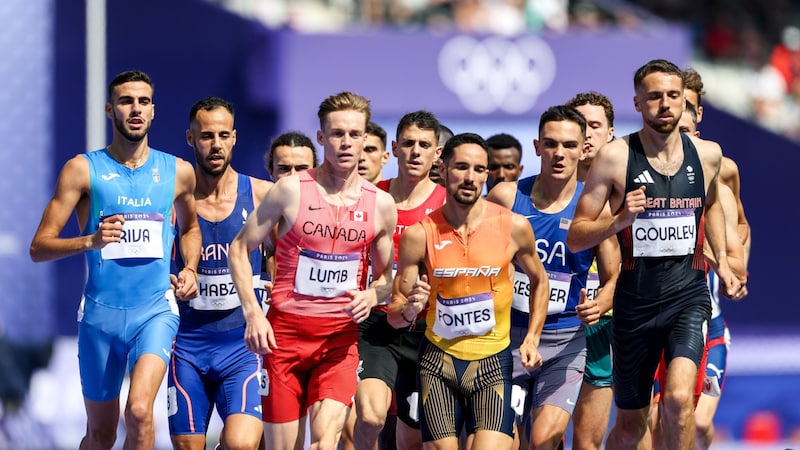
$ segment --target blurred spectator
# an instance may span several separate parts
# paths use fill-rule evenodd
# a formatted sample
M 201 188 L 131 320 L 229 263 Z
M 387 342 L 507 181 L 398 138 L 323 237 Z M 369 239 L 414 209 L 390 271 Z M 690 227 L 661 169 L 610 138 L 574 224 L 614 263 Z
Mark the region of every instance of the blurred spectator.
M 781 42 L 776 45 L 771 56 L 770 63 L 784 79 L 786 92 L 792 92 L 796 89 L 794 85 L 800 81 L 800 28 L 793 26 L 788 26 L 783 29 Z

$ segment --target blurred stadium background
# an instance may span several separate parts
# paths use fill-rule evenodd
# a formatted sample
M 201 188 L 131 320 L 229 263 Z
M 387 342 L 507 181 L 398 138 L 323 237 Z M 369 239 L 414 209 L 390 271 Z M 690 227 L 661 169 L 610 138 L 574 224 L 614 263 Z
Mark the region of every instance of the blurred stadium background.
M 207 94 L 231 99 L 237 110 L 238 143 L 233 164 L 241 172 L 266 178 L 262 157 L 272 137 L 291 128 L 314 136 L 318 101 L 335 92 L 350 89 L 372 99 L 374 119 L 393 136 L 396 122 L 404 112 L 423 108 L 432 111 L 455 132 L 510 133 L 523 141 L 525 176 L 539 172 L 532 144 L 540 112 L 585 90 L 604 92 L 615 104 L 618 136 L 641 126 L 632 104 L 632 72 L 651 58 L 664 58 L 699 71 L 705 82 L 703 137 L 717 141 L 741 168 L 743 201 L 754 231 L 748 297 L 741 303 L 726 302 L 722 307 L 733 335 L 726 385 L 716 421 L 718 439 L 712 448 L 800 448 L 800 328 L 796 324 L 800 309 L 793 293 L 800 242 L 797 236 L 798 212 L 789 198 L 800 161 L 800 4 L 793 0 L 215 0 L 108 2 L 104 0 L 5 0 L 0 3 L 0 53 L 0 103 L 6 116 L 0 122 L 4 175 L 0 177 L 4 206 L 0 211 L 0 287 L 0 378 L 24 390 L 25 378 L 17 378 L 24 362 L 44 366 L 34 373 L 27 396 L 4 393 L 0 423 L 0 449 L 76 449 L 85 425 L 77 371 L 75 314 L 85 274 L 83 257 L 34 266 L 26 251 L 62 164 L 74 154 L 106 145 L 109 126 L 102 111 L 108 78 L 125 69 L 148 71 L 156 85 L 157 118 L 150 134 L 151 145 L 192 161 L 184 136 L 189 106 Z M 169 448 L 163 394 L 157 403 L 158 448 Z M 78 234 L 74 220 L 64 233 Z M 389 164 L 384 175 L 393 176 L 397 168 Z

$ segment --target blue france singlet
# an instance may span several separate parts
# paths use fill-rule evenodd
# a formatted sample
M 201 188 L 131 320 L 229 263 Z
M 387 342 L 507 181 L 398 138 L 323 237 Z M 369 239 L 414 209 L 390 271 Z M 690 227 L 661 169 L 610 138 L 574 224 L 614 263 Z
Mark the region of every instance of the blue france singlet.
M 628 163 L 625 192 L 629 192 L 644 185 L 646 200 L 645 211 L 639 214 L 633 224 L 618 233 L 622 258 L 622 268 L 617 285 L 617 297 L 621 295 L 648 300 L 655 303 L 663 302 L 674 303 L 676 298 L 690 297 L 707 289 L 705 282 L 705 262 L 703 254 L 704 230 L 703 217 L 706 198 L 703 169 L 697 150 L 689 137 L 681 134 L 684 157 L 682 165 L 673 176 L 662 175 L 651 166 L 645 153 L 638 133 L 629 135 Z
M 200 261 L 197 270 L 198 297 L 189 301 L 178 301 L 181 319 L 178 334 L 189 330 L 196 331 L 200 328 L 215 332 L 225 331 L 246 325 L 241 306 L 228 266 L 228 253 L 230 244 L 242 227 L 248 216 L 255 208 L 250 176 L 238 174 L 237 189 L 237 197 L 231 213 L 222 221 L 212 222 L 197 214 L 202 236 L 202 248 Z M 253 249 L 249 258 L 253 272 L 254 286 L 259 301 L 263 300 L 264 289 L 261 280 L 261 253 L 259 249 Z
M 90 210 L 86 225 L 82 232 L 84 236 L 94 234 L 104 218 L 116 214 L 122 214 L 125 218 L 121 242 L 108 244 L 101 250 L 86 251 L 88 274 L 84 295 L 95 302 L 112 308 L 129 309 L 153 301 L 164 298 L 165 292 L 170 289 L 169 272 L 171 251 L 175 233 L 171 218 L 171 213 L 174 197 L 176 173 L 176 157 L 151 148 L 146 162 L 134 170 L 119 163 L 104 149 L 84 154 L 89 163 L 90 177 Z
M 530 176 L 519 181 L 512 211 L 527 217 L 535 233 L 537 252 L 547 272 L 550 285 L 548 307 L 548 315 L 543 329 L 558 329 L 578 327 L 581 323 L 576 314 L 575 308 L 580 300 L 580 290 L 586 287 L 588 274 L 593 258 L 593 248 L 574 253 L 569 250 L 566 244 L 566 238 L 576 207 L 577 201 L 584 187 L 583 183 L 578 182 L 574 196 L 563 210 L 556 213 L 545 213 L 536 209 L 530 197 L 533 186 L 537 176 Z M 529 299 L 530 288 L 528 279 L 520 267 L 515 267 L 514 299 L 512 311 L 512 326 L 528 327 Z

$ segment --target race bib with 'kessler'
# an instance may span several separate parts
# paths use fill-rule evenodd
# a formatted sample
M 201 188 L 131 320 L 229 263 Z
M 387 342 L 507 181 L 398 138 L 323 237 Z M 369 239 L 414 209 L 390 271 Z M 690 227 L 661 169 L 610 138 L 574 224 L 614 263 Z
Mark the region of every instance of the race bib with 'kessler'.
M 357 278 L 361 258 L 359 253 L 341 254 L 331 254 L 305 249 L 301 249 L 298 259 L 294 291 L 299 294 L 317 297 L 332 298 L 344 295 L 347 291 L 359 289 Z
M 665 210 L 648 210 L 639 214 L 632 226 L 633 248 L 633 257 L 641 257 L 683 256 L 693 254 L 697 239 L 697 232 L 694 209 L 667 209 Z
M 101 259 L 108 260 L 134 258 L 143 258 L 160 259 L 164 257 L 164 251 L 162 241 L 162 234 L 164 218 L 161 213 L 122 213 L 125 220 L 119 242 L 110 243 L 101 249 Z
M 437 295 L 436 314 L 433 330 L 435 334 L 445 339 L 453 339 L 464 336 L 483 336 L 492 330 L 496 324 L 494 309 L 494 301 L 491 291 L 468 296 L 449 299 Z
M 565 310 L 570 288 L 571 278 L 571 274 L 552 271 L 547 271 L 548 276 L 549 288 L 548 315 L 561 313 Z M 518 271 L 514 271 L 514 294 L 512 300 L 512 307 L 517 310 L 526 313 L 530 313 L 529 303 L 530 287 L 530 282 L 528 277 L 525 273 Z

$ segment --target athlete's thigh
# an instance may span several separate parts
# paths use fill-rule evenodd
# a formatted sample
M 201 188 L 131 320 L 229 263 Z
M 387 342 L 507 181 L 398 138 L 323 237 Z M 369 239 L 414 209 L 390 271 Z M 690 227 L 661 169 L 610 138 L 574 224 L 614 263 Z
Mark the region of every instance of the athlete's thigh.
M 249 352 L 245 346 L 242 337 L 224 344 L 218 351 L 225 357 L 214 361 L 214 369 L 216 389 L 214 400 L 219 414 L 223 421 L 233 414 L 243 414 L 261 419 L 261 397 L 259 393 L 260 380 L 259 376 L 262 366 L 262 356 Z
M 119 397 L 127 365 L 128 348 L 122 337 L 126 327 L 126 322 L 124 310 L 109 308 L 85 298 L 81 303 L 82 312 L 78 327 L 78 350 L 79 368 L 83 394 L 85 398 L 96 403 L 102 403 Z
M 464 364 L 475 370 L 464 370 L 459 372 L 464 374 L 459 383 L 463 386 L 472 386 L 472 390 L 467 398 L 468 412 L 466 419 L 467 431 L 477 432 L 482 430 L 503 433 L 507 435 L 513 439 L 515 418 L 515 413 L 511 406 L 512 378 L 512 368 L 513 364 L 510 346 L 498 353 L 477 361 L 455 361 Z
M 175 350 L 171 358 L 167 382 L 167 392 L 168 422 L 171 435 L 198 434 L 205 435 L 212 410 L 212 401 L 210 395 L 210 390 L 206 385 L 205 377 L 195 365 L 191 359 L 191 355 L 184 355 L 180 350 Z
M 612 328 L 612 368 L 615 400 L 618 407 L 625 410 L 638 410 L 649 405 L 651 401 L 651 395 L 656 369 L 662 354 L 664 342 L 659 329 L 657 328 L 653 317 L 627 317 L 623 319 L 619 309 L 615 309 Z
M 455 378 L 456 369 L 453 363 L 454 359 L 426 339 L 420 349 L 418 376 L 418 382 L 421 392 L 427 392 L 420 400 L 420 427 L 423 441 L 427 449 L 430 445 L 439 446 L 433 442 L 448 442 L 452 439 L 457 444 L 458 432 L 463 424 L 464 413 L 463 406 L 464 402 L 462 397 L 457 390 L 458 382 Z

